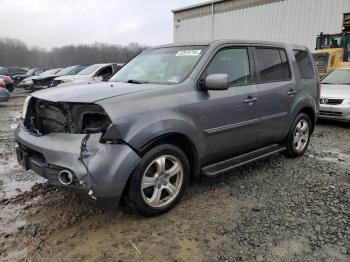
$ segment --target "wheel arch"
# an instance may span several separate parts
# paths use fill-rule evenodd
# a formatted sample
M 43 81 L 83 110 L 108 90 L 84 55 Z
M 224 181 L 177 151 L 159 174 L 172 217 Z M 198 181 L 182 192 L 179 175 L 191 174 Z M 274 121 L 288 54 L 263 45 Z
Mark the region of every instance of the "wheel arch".
M 300 114 L 301 113 L 303 113 L 309 116 L 312 124 L 311 129 L 311 133 L 313 133 L 316 123 L 316 114 L 314 110 L 310 107 L 306 106 L 299 110 L 299 111 L 296 116 Z
M 293 106 L 292 113 L 289 122 L 289 131 L 294 121 L 294 120 L 300 113 L 304 113 L 309 116 L 312 124 L 311 131 L 312 134 L 313 132 L 316 124 L 317 116 L 317 111 L 318 113 L 316 102 L 314 99 L 308 98 L 302 98 Z
M 177 146 L 182 150 L 183 150 L 187 157 L 190 165 L 191 176 L 196 176 L 199 174 L 200 168 L 199 162 L 198 151 L 193 141 L 186 135 L 182 133 L 178 132 L 168 132 L 170 133 L 165 133 L 155 137 L 146 143 L 139 149 L 139 153 L 141 157 L 147 152 L 151 149 L 158 145 L 163 144 L 171 144 Z

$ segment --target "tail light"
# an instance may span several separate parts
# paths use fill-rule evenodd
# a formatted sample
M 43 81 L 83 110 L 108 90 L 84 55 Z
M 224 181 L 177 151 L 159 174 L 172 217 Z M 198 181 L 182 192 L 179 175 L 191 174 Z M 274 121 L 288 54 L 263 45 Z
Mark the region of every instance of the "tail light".
M 6 88 L 6 84 L 1 78 L 0 81 L 0 88 Z

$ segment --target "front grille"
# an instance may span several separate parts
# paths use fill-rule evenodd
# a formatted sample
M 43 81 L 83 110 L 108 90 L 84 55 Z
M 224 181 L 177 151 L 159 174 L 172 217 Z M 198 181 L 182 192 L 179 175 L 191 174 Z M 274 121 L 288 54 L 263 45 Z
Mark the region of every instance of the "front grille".
M 340 117 L 342 116 L 342 112 L 325 111 L 324 111 L 322 110 L 320 111 L 320 115 L 331 116 L 335 116 Z
M 51 85 L 52 81 L 52 79 L 50 78 L 46 79 L 38 80 L 33 79 L 33 82 L 35 86 L 42 86 L 49 87 Z
M 342 104 L 344 100 L 342 99 L 325 98 L 321 98 L 320 100 L 320 104 L 336 105 Z

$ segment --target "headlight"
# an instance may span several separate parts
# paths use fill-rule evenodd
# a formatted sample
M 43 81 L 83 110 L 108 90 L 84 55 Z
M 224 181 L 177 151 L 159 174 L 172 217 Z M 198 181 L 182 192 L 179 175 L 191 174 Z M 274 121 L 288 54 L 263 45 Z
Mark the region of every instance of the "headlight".
M 29 102 L 30 102 L 31 96 L 27 96 L 24 102 L 22 113 L 22 114 L 21 118 L 24 119 L 25 119 L 26 115 Z
M 31 80 L 27 80 L 23 82 L 26 84 L 31 85 L 33 84 L 33 80 L 29 79 Z

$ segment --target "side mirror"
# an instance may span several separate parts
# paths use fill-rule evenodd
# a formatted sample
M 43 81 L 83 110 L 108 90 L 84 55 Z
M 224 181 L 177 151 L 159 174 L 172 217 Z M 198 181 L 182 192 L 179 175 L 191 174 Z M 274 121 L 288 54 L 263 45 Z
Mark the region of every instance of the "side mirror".
M 229 86 L 229 78 L 227 74 L 210 74 L 212 75 L 208 75 L 205 80 L 205 84 L 203 88 L 203 89 L 208 90 L 227 90 Z

